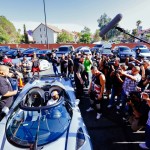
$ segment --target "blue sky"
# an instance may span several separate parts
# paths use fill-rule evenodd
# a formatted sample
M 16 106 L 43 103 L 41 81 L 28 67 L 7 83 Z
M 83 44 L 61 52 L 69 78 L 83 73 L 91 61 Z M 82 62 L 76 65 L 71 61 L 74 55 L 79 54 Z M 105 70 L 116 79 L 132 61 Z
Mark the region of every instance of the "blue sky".
M 150 11 L 149 7 L 150 5 L 150 0 L 94 0 L 45 0 L 46 6 L 47 19 L 47 23 L 55 25 L 60 28 L 65 28 L 69 30 L 74 30 L 78 31 L 81 30 L 86 26 L 90 28 L 93 33 L 97 28 L 98 30 L 98 25 L 97 21 L 100 16 L 105 13 L 111 18 L 115 17 L 119 12 L 124 16 L 120 22 L 120 26 L 126 29 L 130 29 L 136 28 L 136 21 L 141 19 L 143 28 L 144 29 L 150 28 L 150 21 L 149 17 Z M 0 15 L 2 15 L 13 22 L 16 28 L 22 29 L 24 24 L 26 24 L 27 29 L 35 29 L 42 21 L 44 24 L 43 0 L 0 0 Z

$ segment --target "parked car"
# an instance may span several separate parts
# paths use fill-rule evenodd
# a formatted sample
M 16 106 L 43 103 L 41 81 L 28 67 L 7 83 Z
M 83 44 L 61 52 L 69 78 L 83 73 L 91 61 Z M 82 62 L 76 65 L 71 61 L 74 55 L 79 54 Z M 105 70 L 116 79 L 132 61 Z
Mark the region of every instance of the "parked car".
M 90 48 L 86 46 L 84 48 L 83 46 L 75 50 L 74 54 L 73 52 L 74 55 L 77 54 L 80 56 L 82 55 L 86 55 L 87 54 L 92 55 Z
M 10 58 L 16 58 L 17 54 L 17 50 L 11 50 L 7 52 L 6 51 L 5 55 Z
M 97 44 L 92 48 L 91 49 L 92 54 L 97 53 L 99 53 L 102 49 L 103 44 Z
M 145 45 L 138 45 L 134 47 L 133 50 L 140 49 L 145 49 L 149 48 Z
M 44 59 L 49 60 L 51 56 L 52 50 L 49 50 L 45 49 L 47 50 L 39 50 L 37 53 L 37 57 L 41 58 L 39 59 Z
M 58 58 L 62 58 L 61 57 L 63 53 L 66 57 L 68 54 L 72 54 L 74 51 L 74 47 L 71 45 L 63 45 L 59 47 L 57 53 L 56 51 L 56 55 Z
M 131 56 L 135 58 L 135 52 L 128 47 L 126 46 L 116 46 L 112 52 L 114 53 L 114 55 L 118 56 L 121 60 L 125 60 L 127 56 L 131 57 Z
M 146 48 L 142 48 L 141 50 L 140 48 L 140 52 L 139 56 L 141 56 L 145 58 L 146 59 L 150 60 L 150 50 Z M 136 51 L 136 49 L 133 50 Z
M 6 52 L 10 51 L 10 48 L 7 46 L 0 46 L 0 60 L 2 60 Z
M 0 123 L 1 136 L 0 137 L 0 146 L 5 150 L 12 149 L 10 150 L 29 149 L 34 149 L 39 150 L 37 149 L 48 150 L 52 149 L 63 150 L 91 150 L 92 148 L 90 138 L 87 131 L 86 127 L 83 121 L 79 107 L 78 106 L 80 100 L 76 99 L 75 92 L 70 79 L 68 78 L 64 78 L 47 76 L 43 76 L 38 79 L 33 79 L 28 83 L 25 86 L 18 96 L 10 110 L 8 110 L 7 117 L 3 119 Z M 59 98 L 57 102 L 48 106 L 47 103 L 51 98 L 51 94 L 55 89 L 59 94 Z
M 113 54 L 111 50 L 109 49 L 103 49 L 100 53 L 101 56 L 109 56 L 110 58 L 113 57 Z
M 37 53 L 38 53 L 39 49 L 35 48 L 30 48 L 28 49 L 23 52 L 23 58 L 24 56 L 27 57 L 32 57 L 34 52 Z

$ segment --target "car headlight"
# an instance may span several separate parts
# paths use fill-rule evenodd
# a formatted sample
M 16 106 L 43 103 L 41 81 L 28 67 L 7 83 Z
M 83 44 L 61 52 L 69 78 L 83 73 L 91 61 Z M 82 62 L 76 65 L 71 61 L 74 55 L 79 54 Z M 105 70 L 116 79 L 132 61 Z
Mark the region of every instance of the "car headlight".
M 85 136 L 83 132 L 83 129 L 80 127 L 77 132 L 76 139 L 76 150 L 77 150 L 81 148 L 85 141 Z

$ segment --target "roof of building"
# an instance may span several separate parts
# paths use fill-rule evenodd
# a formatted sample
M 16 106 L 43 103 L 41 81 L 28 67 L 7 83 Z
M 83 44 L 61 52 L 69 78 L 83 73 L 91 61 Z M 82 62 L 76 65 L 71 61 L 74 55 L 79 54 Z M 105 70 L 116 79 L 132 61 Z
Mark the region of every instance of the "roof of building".
M 55 26 L 49 25 L 47 25 L 47 27 L 57 33 L 63 32 Z M 45 25 L 44 26 L 46 25 L 42 23 L 34 29 L 33 32 L 41 25 Z

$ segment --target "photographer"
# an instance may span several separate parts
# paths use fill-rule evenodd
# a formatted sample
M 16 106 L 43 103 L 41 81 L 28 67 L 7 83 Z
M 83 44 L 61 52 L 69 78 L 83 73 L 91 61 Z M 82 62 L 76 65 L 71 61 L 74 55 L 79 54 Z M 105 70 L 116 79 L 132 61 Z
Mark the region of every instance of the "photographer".
M 122 87 L 122 86 L 125 79 L 125 76 L 122 75 L 118 72 L 122 70 L 125 71 L 126 71 L 127 67 L 126 65 L 121 65 L 119 69 L 118 67 L 118 69 L 111 72 L 110 77 L 112 81 L 112 84 L 111 97 L 109 102 L 109 106 L 108 104 L 107 108 L 111 108 L 114 104 L 114 101 L 116 95 L 117 97 L 117 101 L 118 103 L 121 95 Z M 117 63 L 119 63 L 118 60 Z

